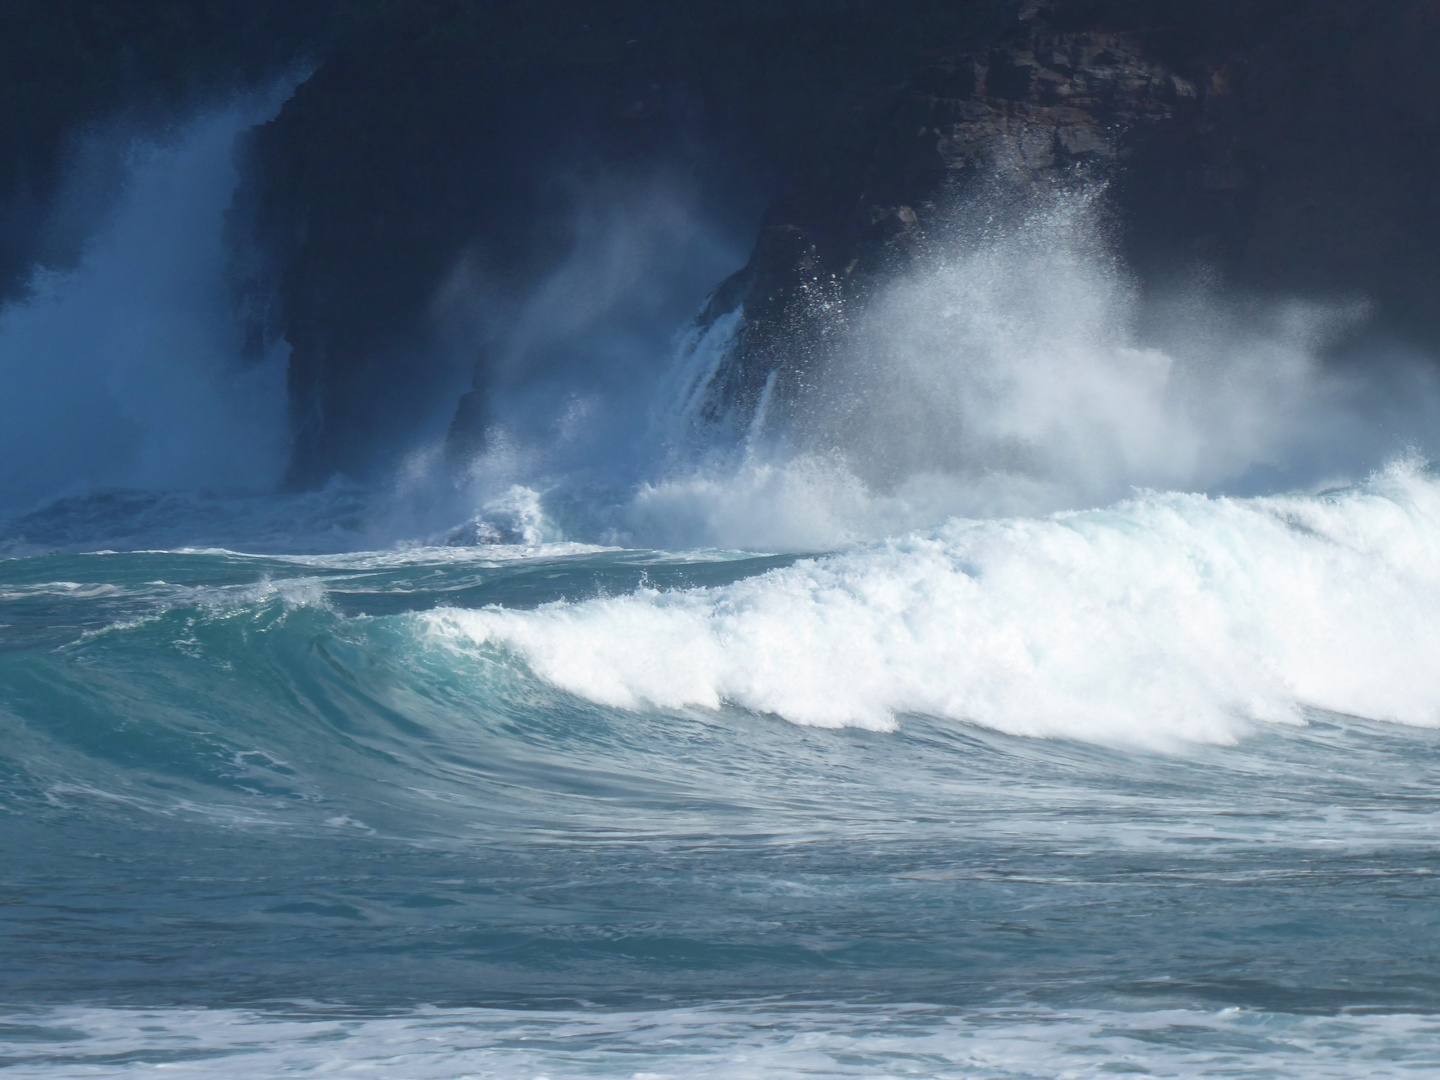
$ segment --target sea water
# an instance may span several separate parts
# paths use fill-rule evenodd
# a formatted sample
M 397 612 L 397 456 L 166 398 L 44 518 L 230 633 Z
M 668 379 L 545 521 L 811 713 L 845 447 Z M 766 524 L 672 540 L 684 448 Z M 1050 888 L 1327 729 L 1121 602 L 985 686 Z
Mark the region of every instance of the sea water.
M 1102 510 L 950 523 L 820 555 L 645 550 L 573 544 L 424 548 L 344 555 L 248 555 L 222 549 L 23 553 L 0 562 L 0 1059 L 16 1077 L 104 1076 L 671 1077 L 1440 1076 L 1440 480 L 1413 463 L 1331 493 L 1247 499 L 1144 494 Z
M 1348 367 L 1319 359 L 1359 307 L 1181 297 L 1172 319 L 1148 310 L 1097 228 L 1099 189 L 1062 194 L 1001 227 L 987 202 L 845 319 L 853 336 L 787 401 L 777 374 L 753 415 L 731 417 L 711 395 L 745 328 L 743 310 L 691 330 L 673 356 L 654 346 L 678 328 L 645 320 L 702 299 L 665 289 L 715 271 L 682 200 L 604 195 L 573 258 L 525 304 L 485 393 L 493 413 L 474 461 L 446 464 L 443 411 L 386 474 L 296 495 L 275 490 L 286 461 L 285 347 L 246 363 L 224 283 L 236 136 L 278 107 L 277 97 L 229 104 L 130 154 L 126 184 L 74 270 L 37 272 L 30 297 L 0 309 L 0 1064 L 14 1077 L 761 1077 L 1440 1076 L 1440 480 L 1423 458 L 1440 414 L 1434 365 L 1375 353 Z M 495 298 L 458 270 L 434 310 L 467 375 Z

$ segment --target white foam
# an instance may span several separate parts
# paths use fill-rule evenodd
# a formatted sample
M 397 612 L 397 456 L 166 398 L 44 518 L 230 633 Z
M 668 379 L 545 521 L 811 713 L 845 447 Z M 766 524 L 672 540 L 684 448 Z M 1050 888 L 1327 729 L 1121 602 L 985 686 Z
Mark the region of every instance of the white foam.
M 542 679 L 591 701 L 625 709 L 738 706 L 808 725 L 889 729 L 907 712 L 976 723 L 1011 733 L 1167 747 L 1183 741 L 1233 742 L 1256 721 L 1299 723 L 1301 706 L 1415 725 L 1440 723 L 1440 485 L 1414 464 L 1398 464 L 1359 487 L 1327 495 L 1234 499 L 1185 494 L 1148 495 L 1104 509 L 1034 519 L 954 520 L 942 528 L 776 570 L 732 585 L 554 603 L 535 610 L 443 610 L 421 616 L 437 638 L 464 651 L 499 647 L 522 659 Z
M 28 600 L 40 597 L 51 597 L 74 600 L 82 600 L 121 596 L 126 595 L 126 591 L 115 585 L 106 583 L 80 583 L 64 581 L 55 581 L 21 586 L 9 591 L 0 591 L 0 601 L 13 600 Z
M 862 1006 L 721 1005 L 651 1011 L 426 1009 L 383 1016 L 317 1008 L 269 1015 L 245 1010 L 61 1008 L 0 1016 L 18 1028 L 16 1042 L 0 1041 L 10 1075 L 21 1078 L 152 1075 L 186 1078 L 253 1076 L 393 1076 L 425 1080 L 558 1080 L 562 1077 L 608 1077 L 617 1080 L 799 1080 L 806 1077 L 1073 1078 L 1128 1074 L 1162 1077 L 1432 1077 L 1440 1074 L 1440 1023 L 1428 1014 L 1303 1016 L 1236 1009 L 1173 1009 L 1127 1012 L 1031 1008 L 959 1010 L 920 1005 Z
M 365 571 L 418 566 L 468 566 L 493 567 L 515 562 L 568 558 L 614 551 L 613 547 L 562 541 L 534 545 L 416 546 L 374 551 L 359 551 L 320 555 L 270 555 L 216 548 L 147 552 L 154 554 L 212 555 L 273 565 L 293 565 L 320 569 Z

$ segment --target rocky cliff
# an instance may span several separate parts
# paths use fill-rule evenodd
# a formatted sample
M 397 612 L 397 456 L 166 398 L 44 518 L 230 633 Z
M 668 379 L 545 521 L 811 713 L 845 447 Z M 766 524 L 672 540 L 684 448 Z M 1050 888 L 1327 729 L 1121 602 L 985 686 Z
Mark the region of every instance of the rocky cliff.
M 530 2 L 376 1 L 360 12 L 286 108 L 247 145 L 248 180 L 232 213 L 236 286 L 257 343 L 283 335 L 293 347 L 289 385 L 297 438 L 292 480 L 302 486 L 382 467 L 461 392 L 430 338 L 434 297 L 459 264 L 484 283 L 499 322 L 476 330 L 470 384 L 453 428 L 452 446 L 472 447 L 487 418 L 505 311 L 516 311 L 577 245 L 577 192 L 622 175 L 683 175 L 703 215 L 761 223 L 749 265 L 714 294 L 704 319 L 744 308 L 747 329 L 736 356 L 715 385 L 718 406 L 753 401 L 768 378 L 799 380 L 825 337 L 825 296 L 856 296 L 904 261 L 975 178 L 1003 173 L 1020 189 L 1070 183 L 1079 175 L 1104 181 L 1118 246 L 1145 285 L 1199 269 L 1226 286 L 1258 293 L 1369 297 L 1385 333 L 1434 344 L 1440 277 L 1435 156 L 1440 130 L 1439 3 L 1409 0 L 1360 5 L 1336 0 L 1051 0 L 893 0 L 686 0 L 534 0 Z
M 1363 7 L 1343 3 L 1255 5 L 1245 14 L 1222 5 L 1028 5 L 1010 30 L 985 48 L 949 55 L 916 74 L 889 102 L 867 152 L 782 198 L 768 213 L 749 264 L 715 294 L 701 324 L 743 310 L 743 330 L 700 406 L 705 417 L 752 413 L 762 393 L 791 394 L 825 358 L 844 312 L 879 282 L 903 269 L 967 199 L 999 202 L 1070 184 L 1103 184 L 1116 246 L 1144 287 L 1160 288 L 1182 276 L 1202 274 L 1221 288 L 1251 296 L 1365 301 L 1371 305 L 1369 336 L 1432 351 L 1440 344 L 1437 175 L 1433 158 L 1440 141 L 1434 66 L 1425 59 L 1440 42 L 1440 5 L 1397 2 Z
M 249 236 L 239 278 L 246 308 L 257 313 L 256 338 L 283 333 L 292 345 L 291 389 L 298 438 L 293 479 L 303 485 L 380 466 L 452 392 L 427 334 L 429 304 L 462 258 L 499 309 L 514 309 L 575 249 L 578 193 L 610 180 L 662 172 L 682 177 L 704 216 L 756 219 L 768 202 L 835 158 L 859 155 L 890 95 L 929 56 L 988 38 L 1003 24 L 1003 3 L 707 0 L 672 5 L 645 0 L 541 0 L 525 4 L 394 3 L 326 63 L 250 146 L 251 181 L 236 204 L 237 235 Z M 484 419 L 493 341 L 503 328 L 476 337 L 473 386 L 455 431 L 462 443 Z
M 714 293 L 703 319 L 744 308 L 744 340 L 714 386 L 713 408 L 752 404 L 768 379 L 795 382 L 822 354 L 833 300 L 857 297 L 915 255 L 951 208 L 1002 174 L 1013 192 L 1102 180 L 1117 247 L 1144 287 L 1195 272 L 1246 294 L 1368 298 L 1374 332 L 1430 349 L 1440 337 L 1440 202 L 1436 189 L 1440 120 L 1440 5 L 1432 0 L 968 0 L 685 0 L 309 0 L 305 3 L 145 0 L 119 5 L 77 0 L 0 0 L 0 297 L 16 293 L 34 263 L 62 267 L 79 255 L 84 230 L 57 230 L 45 215 L 73 132 L 127 110 L 153 122 L 308 57 L 316 70 L 279 115 L 243 147 L 247 179 L 231 213 L 234 288 L 256 347 L 283 337 L 293 346 L 290 377 L 297 485 L 384 468 L 434 417 L 455 413 L 453 446 L 462 457 L 488 421 L 508 322 L 582 243 L 585 193 L 660 175 L 677 179 L 698 215 L 755 244 L 746 267 Z M 460 377 L 434 340 L 434 303 L 459 266 L 485 287 L 489 321 L 475 327 Z
M 983 50 L 948 56 L 914 76 L 890 103 L 868 151 L 785 197 L 768 213 L 749 265 L 719 289 L 702 316 L 702 324 L 744 310 L 743 328 L 730 361 L 719 370 L 701 408 L 712 420 L 731 412 L 752 414 L 763 390 L 787 399 L 806 383 L 812 368 L 824 363 L 827 345 L 842 335 L 839 319 L 877 283 L 906 270 L 942 222 L 967 200 L 982 199 L 989 204 L 1022 200 L 1029 192 L 1109 179 L 1137 147 L 1175 138 L 1174 128 L 1193 129 L 1202 106 L 1195 85 L 1155 61 L 1137 40 L 1117 33 L 1059 33 L 1036 19 L 1037 24 Z

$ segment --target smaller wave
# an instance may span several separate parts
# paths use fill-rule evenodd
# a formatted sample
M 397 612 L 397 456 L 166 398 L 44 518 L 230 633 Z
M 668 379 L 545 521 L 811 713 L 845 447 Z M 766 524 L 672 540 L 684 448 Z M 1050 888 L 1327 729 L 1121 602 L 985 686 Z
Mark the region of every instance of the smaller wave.
M 0 601 L 13 600 L 29 600 L 41 597 L 54 597 L 73 600 L 85 600 L 106 597 L 116 597 L 124 595 L 126 591 L 115 585 L 107 583 L 81 583 L 65 581 L 56 581 L 26 585 L 0 592 Z
M 502 648 L 556 687 L 598 703 L 623 709 L 737 706 L 806 725 L 890 730 L 905 713 L 978 724 L 1012 734 L 1168 748 L 1187 742 L 1233 743 L 1259 722 L 1302 723 L 1306 707 L 1423 727 L 1440 723 L 1440 484 L 1421 464 L 1397 463 L 1358 487 L 1320 495 L 1243 499 L 1152 493 L 1112 507 L 1035 519 L 961 520 L 886 543 L 796 564 L 729 585 L 552 603 L 533 611 L 443 609 L 425 615 L 431 635 L 462 651 Z
M 229 551 L 205 552 L 293 565 L 326 569 L 359 571 L 426 566 L 481 566 L 605 553 L 616 548 L 562 541 L 535 545 L 422 546 L 370 552 L 354 552 L 329 555 L 299 556 L 248 555 Z
M 213 613 L 252 608 L 278 602 L 283 610 L 290 611 L 302 608 L 327 607 L 328 595 L 325 581 L 315 578 L 291 578 L 278 580 L 266 578 L 251 585 L 195 589 L 189 602 Z

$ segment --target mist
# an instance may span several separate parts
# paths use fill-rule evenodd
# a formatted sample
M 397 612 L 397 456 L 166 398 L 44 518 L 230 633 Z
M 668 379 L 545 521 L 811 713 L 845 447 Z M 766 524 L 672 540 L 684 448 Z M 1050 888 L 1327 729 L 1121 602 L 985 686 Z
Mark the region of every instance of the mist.
M 635 175 L 606 175 L 563 181 L 571 211 L 568 253 L 536 281 L 518 292 L 485 272 L 483 258 L 463 258 L 439 290 L 431 306 L 426 334 L 444 352 L 439 367 L 473 367 L 472 385 L 448 430 L 437 428 L 418 441 L 399 463 L 387 488 L 387 529 L 397 536 L 443 535 L 460 520 L 482 521 L 479 532 L 461 527 L 456 536 L 536 536 L 533 510 L 544 491 L 573 506 L 568 525 L 592 532 L 616 500 L 653 472 L 665 452 L 664 433 L 655 419 L 670 409 L 668 374 L 696 312 L 716 283 L 743 265 L 750 237 L 704 203 L 684 173 L 659 169 Z M 556 536 L 564 529 L 553 522 L 542 534 Z
M 108 489 L 261 491 L 273 488 L 283 472 L 288 448 L 283 347 L 256 363 L 242 362 L 238 328 L 225 282 L 224 216 L 239 178 L 232 154 L 237 135 L 276 112 L 291 83 L 272 92 L 240 96 L 167 133 L 137 135 L 122 123 L 93 133 L 75 156 L 66 191 L 87 196 L 60 200 L 52 216 L 55 230 L 74 230 L 79 220 L 92 230 L 76 267 L 65 270 L 35 270 L 28 294 L 0 310 L 0 514 L 19 512 L 48 499 Z M 118 179 L 118 192 L 105 186 L 106 179 Z
M 438 352 L 429 367 L 451 373 L 433 415 L 378 479 L 308 498 L 303 538 L 254 498 L 278 499 L 289 451 L 284 340 L 258 363 L 246 361 L 225 273 L 224 217 L 237 183 L 234 139 L 276 109 L 277 95 L 235 99 L 160 139 L 124 135 L 123 182 L 72 271 L 36 271 L 30 296 L 0 309 L 0 511 L 12 516 L 49 500 L 115 490 L 247 494 L 226 541 L 244 545 L 246 521 L 298 548 L 425 543 L 543 543 L 560 539 L 647 546 L 820 551 L 964 518 L 1039 514 L 1105 505 L 1145 489 L 1257 494 L 1348 484 L 1397 456 L 1424 457 L 1440 406 L 1440 383 L 1428 358 L 1370 354 L 1337 364 L 1336 351 L 1371 314 L 1365 298 L 1237 297 L 1205 279 L 1146 294 L 1111 243 L 1103 184 L 1019 195 L 994 185 L 935 219 L 906 263 L 868 294 L 835 300 L 824 350 L 798 339 L 751 415 L 705 407 L 745 333 L 743 310 L 702 328 L 695 320 L 710 290 L 743 263 L 750 237 L 708 209 L 681 171 L 570 180 L 571 240 L 563 258 L 519 292 L 466 256 L 437 290 L 418 338 Z M 212 498 L 190 533 L 174 503 L 164 537 L 193 543 L 214 537 L 221 512 Z M 76 163 L 114 160 L 102 147 Z
M 826 319 L 842 332 L 823 352 L 800 341 L 793 371 L 778 370 L 754 415 L 704 425 L 696 405 L 733 354 L 743 327 L 743 314 L 689 341 L 670 422 L 689 431 L 692 459 L 641 487 L 627 513 L 628 528 L 660 542 L 817 549 L 940 523 L 948 518 L 1039 514 L 1104 505 L 1143 489 L 1242 494 L 1311 489 L 1352 482 L 1400 454 L 1424 454 L 1440 410 L 1440 383 L 1428 358 L 1367 354 L 1361 362 L 1337 363 L 1334 353 L 1371 313 L 1364 298 L 1309 299 L 1236 297 L 1203 279 L 1146 296 L 1111 245 L 1101 184 L 1016 198 L 1002 192 L 961 205 L 929 232 L 912 262 L 869 296 L 823 302 L 844 308 Z

